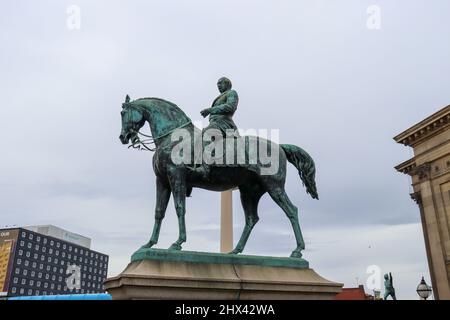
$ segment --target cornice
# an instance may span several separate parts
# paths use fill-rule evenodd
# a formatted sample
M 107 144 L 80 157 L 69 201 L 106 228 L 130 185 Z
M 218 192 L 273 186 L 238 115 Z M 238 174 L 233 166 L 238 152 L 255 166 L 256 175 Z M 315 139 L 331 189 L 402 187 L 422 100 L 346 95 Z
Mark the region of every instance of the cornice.
M 415 146 L 424 140 L 440 132 L 446 128 L 450 125 L 450 105 L 448 105 L 410 128 L 399 134 L 393 138 L 397 143 L 401 143 L 407 146 L 413 147 Z

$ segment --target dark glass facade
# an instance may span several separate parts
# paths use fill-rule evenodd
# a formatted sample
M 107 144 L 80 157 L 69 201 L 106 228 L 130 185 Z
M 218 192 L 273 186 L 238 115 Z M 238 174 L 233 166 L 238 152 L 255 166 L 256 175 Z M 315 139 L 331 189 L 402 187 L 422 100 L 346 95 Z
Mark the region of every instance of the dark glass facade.
M 108 256 L 81 246 L 69 242 L 21 228 L 19 228 L 10 257 L 11 262 L 8 269 L 6 282 L 7 296 L 40 295 L 75 294 L 92 293 L 104 293 L 103 283 L 106 278 L 108 269 Z

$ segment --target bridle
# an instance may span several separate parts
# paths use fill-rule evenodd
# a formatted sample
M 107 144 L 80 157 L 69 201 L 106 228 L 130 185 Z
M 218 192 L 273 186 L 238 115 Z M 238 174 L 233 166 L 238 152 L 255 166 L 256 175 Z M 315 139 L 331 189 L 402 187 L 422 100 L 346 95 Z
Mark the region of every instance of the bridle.
M 184 127 L 192 123 L 190 121 L 161 135 L 157 137 L 153 137 L 153 136 L 142 133 L 140 131 L 133 128 L 135 124 L 132 120 L 131 112 L 128 112 L 128 116 L 126 122 L 127 124 L 131 124 L 130 132 L 136 134 L 132 140 L 131 145 L 127 147 L 135 149 L 142 151 L 156 151 L 156 145 L 155 141 L 164 137 L 170 134 L 176 130 Z M 143 112 L 143 110 L 139 110 L 139 105 L 133 105 L 130 103 L 123 103 L 128 107 L 135 107 L 135 111 Z M 138 136 L 140 135 L 146 138 L 141 140 Z

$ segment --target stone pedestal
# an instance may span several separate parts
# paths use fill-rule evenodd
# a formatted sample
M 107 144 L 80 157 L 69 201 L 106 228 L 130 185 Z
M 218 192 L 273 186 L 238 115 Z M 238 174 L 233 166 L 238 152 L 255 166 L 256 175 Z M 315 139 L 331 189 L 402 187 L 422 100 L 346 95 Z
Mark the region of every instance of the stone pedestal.
M 308 267 L 308 262 L 302 259 L 236 255 L 164 250 L 156 249 L 147 249 L 136 252 L 132 257 L 132 261 L 120 275 L 105 280 L 105 289 L 112 295 L 113 299 L 218 299 L 242 300 L 265 299 L 334 299 L 335 295 L 340 292 L 343 285 L 324 279 L 313 270 Z

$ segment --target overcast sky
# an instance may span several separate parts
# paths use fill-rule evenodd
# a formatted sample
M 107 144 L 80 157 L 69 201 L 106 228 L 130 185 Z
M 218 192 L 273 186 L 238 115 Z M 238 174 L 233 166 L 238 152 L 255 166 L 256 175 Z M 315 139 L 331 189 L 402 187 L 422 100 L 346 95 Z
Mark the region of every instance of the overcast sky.
M 396 172 L 394 166 L 412 157 L 412 151 L 394 142 L 392 137 L 450 103 L 450 82 L 449 1 L 367 1 L 363 0 L 345 1 L 216 1 L 100 1 L 31 1 L 16 0 L 2 3 L 0 14 L 0 90 L 1 96 L 0 225 L 53 224 L 93 238 L 92 248 L 110 255 L 109 277 L 116 275 L 124 269 L 132 253 L 149 238 L 153 224 L 155 195 L 155 178 L 151 164 L 151 153 L 129 150 L 119 142 L 121 104 L 128 93 L 132 99 L 150 96 L 162 97 L 179 105 L 193 121 L 201 121 L 199 111 L 209 106 L 217 94 L 216 81 L 221 76 L 229 76 L 240 98 L 234 122 L 242 129 L 280 129 L 280 143 L 295 144 L 307 150 L 316 162 L 319 202 L 306 195 L 294 166 L 288 165 L 287 193 L 300 210 L 300 220 L 307 248 L 303 255 L 320 275 L 349 287 L 367 283 L 367 266 L 378 265 L 382 273 L 393 272 L 398 299 L 418 299 L 415 289 L 423 275 L 430 282 L 418 207 L 410 198 L 411 186 L 408 177 Z M 219 247 L 220 194 L 196 189 L 188 200 L 186 219 L 189 238 L 183 249 L 218 252 Z M 295 239 L 288 220 L 267 194 L 260 203 L 260 220 L 250 238 L 245 253 L 252 254 L 286 256 L 295 248 Z M 175 211 L 171 203 L 162 226 L 159 247 L 166 248 L 176 239 L 178 232 Z M 80 29 L 68 29 L 66 9 L 74 3 L 81 9 Z M 243 227 L 243 214 L 237 191 L 234 195 L 234 232 L 237 239 Z M 380 29 L 369 29 L 367 8 L 376 4 L 381 11 Z

